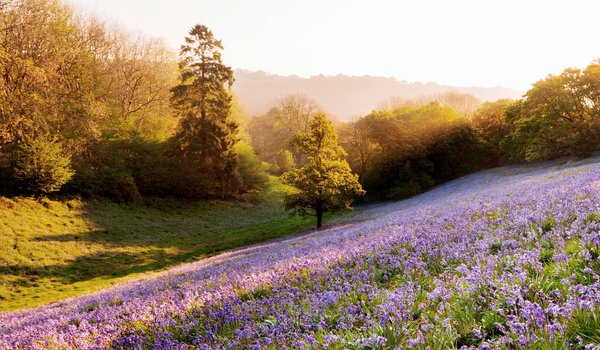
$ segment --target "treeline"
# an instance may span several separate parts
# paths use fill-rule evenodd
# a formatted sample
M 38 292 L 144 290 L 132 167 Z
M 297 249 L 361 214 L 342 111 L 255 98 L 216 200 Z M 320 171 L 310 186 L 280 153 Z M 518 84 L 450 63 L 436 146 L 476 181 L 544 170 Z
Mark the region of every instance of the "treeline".
M 500 148 L 499 153 L 514 161 L 528 161 L 548 159 L 560 156 L 569 156 L 584 157 L 589 156 L 600 149 L 600 60 L 597 60 L 582 70 L 573 68 L 567 69 L 560 75 L 552 75 L 534 84 L 522 99 L 506 107 L 500 129 L 507 133 L 499 143 Z M 495 120 L 493 116 L 482 114 L 480 118 L 486 122 Z M 498 137 L 504 136 L 501 130 Z
M 222 45 L 205 26 L 197 25 L 188 33 L 178 57 L 160 41 L 133 36 L 96 19 L 77 17 L 69 7 L 56 0 L 11 0 L 0 2 L 0 195 L 51 193 L 59 190 L 93 196 L 103 196 L 121 201 L 139 201 L 146 196 L 175 196 L 183 198 L 231 198 L 248 191 L 261 190 L 267 181 L 267 172 L 280 175 L 306 165 L 310 158 L 290 141 L 299 133 L 306 133 L 315 116 L 324 111 L 316 101 L 300 94 L 283 97 L 262 115 L 249 118 L 229 90 L 234 80 L 233 71 L 221 61 Z M 600 149 L 600 61 L 596 61 L 583 70 L 571 69 L 539 81 L 519 100 L 501 100 L 480 105 L 474 96 L 450 92 L 411 100 L 388 99 L 380 109 L 349 123 L 332 120 L 344 152 L 339 152 L 339 159 L 345 158 L 367 193 L 365 200 L 409 197 L 437 184 L 475 171 L 508 163 L 541 160 L 564 156 L 586 157 Z
M 441 105 L 438 101 L 422 107 L 400 107 L 390 111 L 375 111 L 340 129 L 342 146 L 348 151 L 350 167 L 357 173 L 364 188 L 371 199 L 382 198 L 401 198 L 418 193 L 438 183 L 452 179 L 489 166 L 489 157 L 476 131 L 466 118 L 462 116 L 451 107 Z
M 389 99 L 377 110 L 350 123 L 336 123 L 336 129 L 352 170 L 359 175 L 361 185 L 367 191 L 366 200 L 401 198 L 419 193 L 437 184 L 477 171 L 514 162 L 525 162 L 550 159 L 563 156 L 587 157 L 600 149 L 600 61 L 596 61 L 583 70 L 568 69 L 558 76 L 550 76 L 538 82 L 519 100 L 501 100 L 481 104 L 470 95 L 450 93 L 410 100 Z M 278 174 L 302 163 L 289 143 L 291 135 L 306 128 L 307 123 L 319 109 L 318 104 L 303 95 L 293 95 L 282 99 L 265 114 L 252 119 L 249 128 L 257 154 L 270 165 L 271 172 Z
M 595 61 L 583 70 L 569 68 L 559 75 L 551 75 L 539 81 L 519 100 L 500 100 L 482 104 L 472 113 L 466 109 L 458 113 L 448 103 L 444 106 L 436 102 L 423 107 L 416 107 L 412 104 L 389 111 L 376 111 L 341 129 L 343 144 L 348 153 L 351 166 L 360 176 L 361 182 L 372 198 L 397 198 L 414 194 L 434 185 L 475 171 L 516 162 L 540 161 L 564 156 L 587 157 L 600 150 L 600 61 Z
M 362 187 L 367 191 L 366 200 L 400 198 L 416 194 L 433 185 L 491 165 L 491 153 L 485 146 L 468 118 L 460 114 L 453 108 L 436 101 L 422 106 L 416 104 L 396 107 L 392 110 L 375 111 L 351 123 L 335 122 L 340 144 L 347 154 L 347 159 L 353 172 L 358 174 Z M 293 95 L 282 99 L 264 115 L 251 119 L 249 128 L 254 146 L 259 157 L 269 164 L 270 172 L 279 174 L 302 165 L 304 161 L 290 141 L 297 132 L 304 132 L 308 123 L 320 110 L 317 103 L 302 95 Z
M 94 18 L 85 18 L 75 15 L 69 7 L 57 0 L 10 0 L 0 2 L 0 193 L 7 195 L 26 193 L 47 193 L 60 189 L 90 195 L 100 195 L 123 201 L 136 201 L 147 195 L 174 195 L 193 198 L 230 197 L 261 186 L 267 179 L 240 125 L 245 125 L 245 112 L 233 99 L 229 89 L 234 77 L 231 69 L 222 64 L 220 56 L 222 46 L 204 26 L 188 37 L 178 62 L 176 55 L 161 41 L 134 36 Z

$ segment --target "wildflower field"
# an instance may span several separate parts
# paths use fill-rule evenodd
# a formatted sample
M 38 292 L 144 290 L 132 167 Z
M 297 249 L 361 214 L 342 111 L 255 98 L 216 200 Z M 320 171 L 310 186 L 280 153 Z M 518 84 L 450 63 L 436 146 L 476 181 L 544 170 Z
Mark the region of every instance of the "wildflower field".
M 600 163 L 588 162 L 504 172 L 496 170 L 454 181 L 413 199 L 388 205 L 371 219 L 234 251 L 97 293 L 30 310 L 0 314 L 0 349 L 412 349 L 476 348 L 487 349 L 600 349 Z

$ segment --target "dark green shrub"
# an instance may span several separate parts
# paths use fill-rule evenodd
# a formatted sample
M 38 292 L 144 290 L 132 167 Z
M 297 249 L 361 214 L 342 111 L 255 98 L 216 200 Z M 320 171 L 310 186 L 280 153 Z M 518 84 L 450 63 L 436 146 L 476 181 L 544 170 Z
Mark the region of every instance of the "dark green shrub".
M 169 159 L 166 155 L 164 144 L 137 139 L 132 140 L 106 141 L 94 145 L 90 148 L 92 152 L 89 156 L 77 162 L 77 173 L 71 186 L 71 190 L 85 195 L 106 197 L 121 202 L 140 202 L 143 196 L 158 196 L 170 194 L 173 179 L 170 173 L 171 167 Z

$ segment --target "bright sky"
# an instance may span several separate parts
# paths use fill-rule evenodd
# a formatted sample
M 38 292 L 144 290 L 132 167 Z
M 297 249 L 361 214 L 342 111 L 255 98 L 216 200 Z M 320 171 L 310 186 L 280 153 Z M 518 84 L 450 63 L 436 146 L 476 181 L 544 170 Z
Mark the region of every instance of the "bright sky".
M 584 67 L 600 56 L 600 19 L 600 1 L 590 0 L 539 1 L 535 0 L 388 0 L 164 0 L 69 0 L 73 4 L 88 13 L 112 20 L 127 29 L 155 37 L 163 37 L 173 49 L 178 49 L 190 28 L 197 23 L 206 24 L 222 42 L 225 48 L 223 55 L 225 63 L 236 68 L 265 71 L 283 75 L 362 75 L 393 76 L 400 80 L 442 83 L 457 86 L 502 86 L 526 89 L 534 82 L 550 74 L 559 74 L 566 67 Z

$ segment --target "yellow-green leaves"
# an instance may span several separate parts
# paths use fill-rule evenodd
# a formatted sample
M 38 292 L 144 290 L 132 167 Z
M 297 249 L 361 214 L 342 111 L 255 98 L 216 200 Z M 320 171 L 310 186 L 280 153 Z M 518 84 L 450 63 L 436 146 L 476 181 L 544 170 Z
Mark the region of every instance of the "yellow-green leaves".
M 300 190 L 296 193 L 288 194 L 285 198 L 285 205 L 287 209 L 292 210 L 300 214 L 308 214 L 313 209 L 317 218 L 317 227 L 321 226 L 322 213 L 326 212 L 349 209 L 353 199 L 364 194 L 357 175 L 353 173 L 345 159 L 346 153 L 338 144 L 338 139 L 331 123 L 324 114 L 320 113 L 308 124 L 308 132 L 297 134 L 292 143 L 295 148 L 307 158 L 306 164 L 300 168 L 283 173 L 282 178 L 285 183 L 292 185 Z
M 57 191 L 66 183 L 70 180 L 74 173 L 71 167 L 71 158 L 64 153 L 60 144 L 55 140 L 40 137 L 21 143 L 16 155 L 16 162 L 15 175 L 27 188 L 27 190 L 33 193 L 48 193 Z

